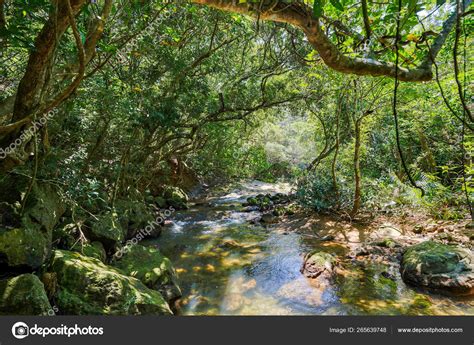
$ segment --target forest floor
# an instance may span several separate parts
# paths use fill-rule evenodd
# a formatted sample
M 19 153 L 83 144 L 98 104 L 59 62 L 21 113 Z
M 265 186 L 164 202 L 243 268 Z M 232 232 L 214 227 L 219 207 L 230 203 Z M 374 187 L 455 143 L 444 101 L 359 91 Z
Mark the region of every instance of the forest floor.
M 285 217 L 280 220 L 276 229 L 280 231 L 300 231 L 304 229 L 321 229 L 317 234 L 321 237 L 331 238 L 335 241 L 345 242 L 350 246 L 355 246 L 371 240 L 376 241 L 390 238 L 402 244 L 409 245 L 432 239 L 444 242 L 448 244 L 463 244 L 469 248 L 473 248 L 474 229 L 472 229 L 470 220 L 455 221 L 447 220 L 437 220 L 424 213 L 409 209 L 397 209 L 387 213 L 375 214 L 362 214 L 354 222 L 335 215 L 322 215 L 307 211 L 301 210 L 294 215 Z

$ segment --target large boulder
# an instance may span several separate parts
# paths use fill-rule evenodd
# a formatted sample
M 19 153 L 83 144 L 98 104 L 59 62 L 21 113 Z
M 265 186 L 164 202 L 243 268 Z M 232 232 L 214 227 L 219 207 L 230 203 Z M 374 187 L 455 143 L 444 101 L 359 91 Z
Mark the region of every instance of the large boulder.
M 308 278 L 314 279 L 319 278 L 328 279 L 332 278 L 333 273 L 336 262 L 336 258 L 330 254 L 325 252 L 319 251 L 314 251 L 305 255 L 304 260 L 302 267 L 300 271 Z
M 55 290 L 49 294 L 54 295 L 58 308 L 62 314 L 71 315 L 167 315 L 173 314 L 167 303 L 159 292 L 148 288 L 138 279 L 124 275 L 121 271 L 106 265 L 96 259 L 84 256 L 78 253 L 56 249 L 53 253 L 51 262 L 47 269 L 48 273 L 54 274 L 56 283 Z
M 127 230 L 123 228 L 117 212 L 113 210 L 105 213 L 99 216 L 97 220 L 92 223 L 89 227 L 88 236 L 91 240 L 100 242 L 108 249 L 116 247 L 119 244 L 125 239 Z
M 148 287 L 159 291 L 168 302 L 173 301 L 182 296 L 179 286 L 176 272 L 170 260 L 162 255 L 157 249 L 150 247 L 146 247 L 139 245 L 133 245 L 124 250 L 121 256 L 112 264 L 127 275 L 137 278 L 141 281 Z
M 400 268 L 402 277 L 405 282 L 409 284 L 433 290 L 437 292 L 456 295 L 470 295 L 474 294 L 474 257 L 472 252 L 459 248 L 431 241 L 427 241 L 408 248 L 403 255 Z
M 35 269 L 42 265 L 49 257 L 51 252 L 52 235 L 53 229 L 65 211 L 65 205 L 61 198 L 56 186 L 46 183 L 35 182 L 31 187 L 30 193 L 25 193 L 29 189 L 30 179 L 13 175 L 8 175 L 1 181 L 0 192 L 1 207 L 3 216 L 0 225 L 0 265 L 13 269 L 26 268 Z M 27 201 L 23 200 L 27 194 Z
M 43 284 L 38 277 L 32 274 L 24 274 L 8 279 L 0 280 L 0 315 L 54 315 L 54 312 L 48 300 Z

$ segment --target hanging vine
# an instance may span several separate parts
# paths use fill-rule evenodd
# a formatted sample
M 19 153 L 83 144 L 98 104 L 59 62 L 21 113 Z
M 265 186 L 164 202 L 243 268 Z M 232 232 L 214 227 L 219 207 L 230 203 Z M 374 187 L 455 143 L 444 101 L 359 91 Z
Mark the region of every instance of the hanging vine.
M 401 161 L 404 171 L 408 178 L 411 185 L 415 188 L 420 190 L 422 198 L 425 194 L 424 188 L 417 185 L 410 172 L 406 164 L 401 145 L 400 140 L 399 125 L 397 109 L 397 95 L 399 83 L 398 77 L 399 67 L 399 54 L 400 26 L 400 18 L 402 7 L 402 1 L 398 0 L 398 12 L 396 15 L 396 25 L 395 48 L 396 59 L 395 64 L 395 72 L 393 98 L 392 110 L 394 119 L 396 135 L 396 140 L 397 148 Z

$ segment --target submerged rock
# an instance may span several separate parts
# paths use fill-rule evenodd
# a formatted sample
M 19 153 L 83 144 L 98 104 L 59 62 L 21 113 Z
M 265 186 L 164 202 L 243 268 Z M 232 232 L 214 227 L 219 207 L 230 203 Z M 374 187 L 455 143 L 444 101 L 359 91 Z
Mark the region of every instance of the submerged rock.
M 170 260 L 162 255 L 157 249 L 150 247 L 146 247 L 139 245 L 132 245 L 113 265 L 127 275 L 137 278 L 150 288 L 159 291 L 167 301 L 173 301 L 182 296 L 179 286 L 176 272 Z
M 305 255 L 304 261 L 302 267 L 300 271 L 308 278 L 313 278 L 311 279 L 320 278 L 328 279 L 332 277 L 333 271 L 336 263 L 336 259 L 330 254 L 325 252 L 318 251 L 314 251 Z
M 430 241 L 427 241 L 408 248 L 403 256 L 400 269 L 403 279 L 406 283 L 434 290 L 438 292 L 457 295 L 470 295 L 474 294 L 474 257 L 472 253 L 459 248 Z
M 0 224 L 0 264 L 14 269 L 27 267 L 31 269 L 35 269 L 42 265 L 49 257 L 51 252 L 52 235 L 53 229 L 62 215 L 65 211 L 65 206 L 60 197 L 56 187 L 50 184 L 34 182 L 25 204 L 23 199 L 26 191 L 29 187 L 30 179 L 9 175 L 2 182 L 0 189 L 0 200 L 5 200 L 2 204 L 2 209 L 5 213 Z M 19 214 L 24 202 L 24 207 L 21 217 Z
M 158 315 L 168 315 L 172 313 L 167 303 L 159 292 L 148 288 L 140 280 L 125 275 L 118 269 L 104 265 L 101 261 L 73 252 L 61 250 L 55 250 L 51 262 L 47 269 L 48 273 L 54 274 L 57 284 L 55 294 L 55 301 L 62 314 L 73 315 Z
M 51 306 L 44 288 L 43 284 L 38 277 L 32 274 L 24 274 L 8 279 L 0 280 L 0 315 L 54 315 L 54 312 Z

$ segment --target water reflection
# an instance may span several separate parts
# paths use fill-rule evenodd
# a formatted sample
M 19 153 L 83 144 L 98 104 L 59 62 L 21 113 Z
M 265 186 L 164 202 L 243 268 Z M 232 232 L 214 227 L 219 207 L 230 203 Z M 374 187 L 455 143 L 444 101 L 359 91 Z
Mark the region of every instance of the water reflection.
M 302 229 L 298 233 L 278 231 L 277 227 L 268 228 L 250 223 L 258 214 L 254 212 L 244 212 L 232 203 L 243 198 L 235 192 L 222 200 L 213 200 L 219 207 L 213 207 L 203 204 L 177 214 L 172 223 L 167 226 L 160 238 L 148 243 L 158 246 L 173 262 L 178 271 L 184 296 L 180 301 L 180 313 L 186 315 L 302 315 L 307 314 L 330 315 L 361 315 L 370 314 L 397 315 L 401 314 L 416 315 L 474 314 L 474 300 L 458 300 L 441 296 L 424 294 L 406 286 L 400 279 L 397 268 L 380 262 L 363 263 L 346 258 L 348 247 L 332 242 L 322 242 L 309 234 L 313 229 Z M 340 259 L 340 268 L 333 284 L 319 286 L 299 273 L 304 253 L 316 249 L 337 255 Z M 354 240 L 353 235 L 344 233 L 344 227 L 337 228 L 334 224 L 327 224 L 327 228 L 343 234 L 349 242 Z M 359 239 L 365 236 L 364 230 L 360 229 Z M 389 273 L 389 279 L 381 273 Z

